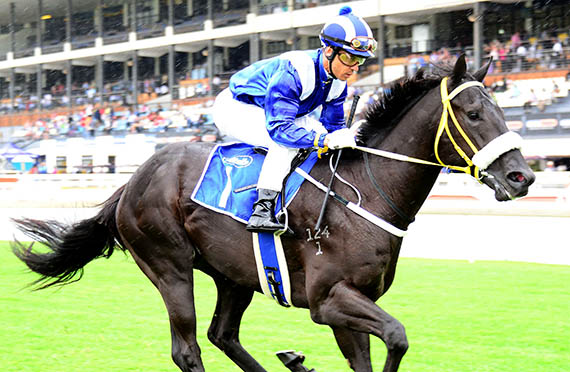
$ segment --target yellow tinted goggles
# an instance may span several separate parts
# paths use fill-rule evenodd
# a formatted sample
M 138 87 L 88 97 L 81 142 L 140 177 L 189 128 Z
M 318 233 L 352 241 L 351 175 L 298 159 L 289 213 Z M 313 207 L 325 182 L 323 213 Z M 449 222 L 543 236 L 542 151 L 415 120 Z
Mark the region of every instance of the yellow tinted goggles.
M 339 52 L 338 54 L 340 62 L 347 66 L 352 67 L 356 65 L 361 65 L 366 61 L 366 57 L 349 54 L 350 53 Z

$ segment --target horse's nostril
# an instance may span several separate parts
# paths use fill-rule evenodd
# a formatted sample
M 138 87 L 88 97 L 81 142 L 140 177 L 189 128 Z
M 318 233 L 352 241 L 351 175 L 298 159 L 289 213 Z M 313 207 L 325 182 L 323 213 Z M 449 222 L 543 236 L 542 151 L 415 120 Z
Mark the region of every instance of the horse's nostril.
M 525 176 L 520 172 L 512 172 L 508 174 L 507 177 L 510 181 L 520 183 L 524 183 L 527 181 Z

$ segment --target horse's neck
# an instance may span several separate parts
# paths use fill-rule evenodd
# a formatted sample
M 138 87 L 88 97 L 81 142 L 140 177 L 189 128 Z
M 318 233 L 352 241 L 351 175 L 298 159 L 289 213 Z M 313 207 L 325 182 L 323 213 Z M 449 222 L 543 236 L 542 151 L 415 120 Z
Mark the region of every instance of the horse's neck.
M 439 167 L 387 159 L 371 155 L 370 160 L 370 166 L 377 181 L 394 202 L 407 216 L 414 217 L 426 199 L 435 182 L 440 171 Z M 379 149 L 405 155 L 424 160 L 434 161 L 434 145 L 437 123 L 441 114 L 441 106 L 438 94 L 430 92 L 405 114 L 400 122 L 382 142 L 378 147 Z M 405 228 L 408 223 L 393 213 L 392 217 L 399 221 L 398 225 Z M 381 204 L 386 202 L 377 199 Z

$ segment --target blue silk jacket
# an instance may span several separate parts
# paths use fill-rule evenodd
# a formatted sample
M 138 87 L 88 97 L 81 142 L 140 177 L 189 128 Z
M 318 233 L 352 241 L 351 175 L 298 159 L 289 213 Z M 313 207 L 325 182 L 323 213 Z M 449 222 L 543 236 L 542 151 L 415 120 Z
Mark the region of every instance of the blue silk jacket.
M 331 78 L 324 69 L 322 61 L 322 49 L 308 51 L 297 51 L 287 52 L 279 56 L 259 61 L 238 72 L 231 77 L 229 86 L 234 98 L 242 102 L 259 106 L 265 110 L 266 120 L 266 126 L 270 136 L 274 141 L 287 147 L 304 148 L 313 147 L 316 133 L 297 126 L 294 122 L 295 118 L 305 116 L 322 105 L 320 120 L 326 129 L 330 132 L 340 129 L 344 126 L 344 115 L 343 104 L 347 95 L 347 87 L 346 82 Z

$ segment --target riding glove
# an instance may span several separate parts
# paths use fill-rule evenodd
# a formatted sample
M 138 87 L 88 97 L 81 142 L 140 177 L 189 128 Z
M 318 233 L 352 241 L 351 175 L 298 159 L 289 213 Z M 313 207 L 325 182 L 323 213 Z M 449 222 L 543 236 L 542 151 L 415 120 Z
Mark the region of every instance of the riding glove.
M 333 132 L 327 135 L 325 143 L 331 149 L 337 149 L 349 147 L 355 147 L 356 145 L 354 134 L 347 128 L 343 128 Z

